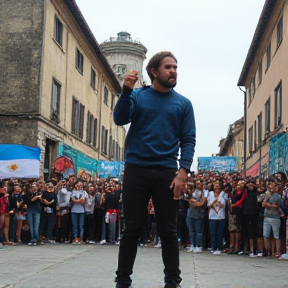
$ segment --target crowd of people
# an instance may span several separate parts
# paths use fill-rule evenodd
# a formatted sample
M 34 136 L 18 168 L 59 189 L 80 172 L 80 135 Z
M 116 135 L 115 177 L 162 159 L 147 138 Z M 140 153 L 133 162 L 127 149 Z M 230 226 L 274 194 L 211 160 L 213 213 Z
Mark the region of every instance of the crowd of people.
M 249 255 L 250 257 L 269 256 L 279 257 L 283 254 L 288 254 L 288 245 L 287 240 L 288 230 L 288 187 L 286 175 L 282 172 L 276 173 L 265 179 L 241 177 L 239 173 L 229 173 L 219 174 L 214 172 L 190 173 L 186 190 L 179 199 L 178 223 L 178 232 L 179 246 L 185 247 L 188 253 L 200 253 L 205 249 L 216 255 L 223 253 L 238 255 Z M 80 244 L 84 243 L 91 244 L 98 242 L 102 245 L 107 243 L 114 244 L 120 239 L 125 226 L 121 186 L 118 179 L 99 179 L 89 182 L 78 179 L 73 175 L 68 178 L 60 180 L 50 179 L 46 181 L 38 180 L 5 180 L 0 182 L 0 229 L 1 245 L 18 245 L 23 243 L 33 246 L 45 244 L 65 243 Z M 152 244 L 156 247 L 161 247 L 161 240 L 157 234 L 157 216 L 155 212 L 152 199 L 150 199 L 147 209 L 147 220 L 139 237 L 139 246 L 143 247 Z

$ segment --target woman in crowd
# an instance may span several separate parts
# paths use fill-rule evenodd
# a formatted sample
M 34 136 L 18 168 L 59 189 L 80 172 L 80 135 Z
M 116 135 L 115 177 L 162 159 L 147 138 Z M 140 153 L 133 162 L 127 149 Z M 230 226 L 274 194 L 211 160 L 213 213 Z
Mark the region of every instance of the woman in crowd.
M 84 227 L 86 242 L 88 244 L 95 244 L 95 213 L 94 215 L 95 207 L 95 186 L 91 183 L 89 183 L 88 188 L 88 195 L 87 200 L 85 204 L 85 214 Z
M 26 192 L 27 194 L 29 189 L 29 188 L 28 184 L 25 184 L 24 187 L 24 191 L 22 191 L 22 186 L 21 188 L 20 184 L 14 187 L 14 196 L 17 202 L 17 207 L 15 210 L 15 214 L 17 221 L 16 236 L 17 244 L 21 244 L 22 243 L 21 238 L 21 234 L 23 222 L 23 220 L 26 220 L 27 209 L 27 205 L 26 205 L 24 200 Z
M 221 254 L 222 239 L 225 222 L 225 213 L 226 203 L 229 196 L 222 190 L 221 181 L 218 179 L 213 181 L 213 190 L 215 191 L 210 191 L 207 198 L 207 204 L 209 208 L 209 221 L 210 241 L 210 245 L 212 249 L 211 252 L 215 255 Z
M 5 216 L 7 212 L 8 206 L 8 195 L 5 187 L 2 181 L 0 183 L 0 239 L 2 236 L 2 234 L 4 230 L 5 224 Z M 2 241 L 0 244 L 0 247 L 4 246 L 3 245 Z
M 196 182 L 196 189 L 192 192 L 190 200 L 188 198 L 190 212 L 189 215 L 190 219 L 189 224 L 190 242 L 190 248 L 186 252 L 202 253 L 202 244 L 203 226 L 203 222 L 205 214 L 205 210 L 207 202 L 208 191 L 204 189 L 203 184 L 203 180 L 199 179 Z
M 83 189 L 83 182 L 79 181 L 78 180 L 75 184 L 74 188 L 71 195 L 71 216 L 73 235 L 74 239 L 72 243 L 73 244 L 82 244 L 83 242 L 84 229 L 85 213 L 85 204 L 87 197 L 87 193 Z
M 46 189 L 43 193 L 42 195 L 43 209 L 44 209 L 43 216 L 43 236 L 46 236 L 47 239 L 50 244 L 55 244 L 55 240 L 53 240 L 52 235 L 52 233 L 56 223 L 56 209 L 57 197 L 53 183 L 49 181 L 49 182 L 46 183 Z
M 247 192 L 245 185 L 245 181 L 241 180 L 239 180 L 237 184 L 236 189 L 232 189 L 228 203 L 228 227 L 230 235 L 230 249 L 229 254 L 237 254 L 240 252 L 239 249 L 241 233 L 241 230 L 242 204 L 246 196 Z

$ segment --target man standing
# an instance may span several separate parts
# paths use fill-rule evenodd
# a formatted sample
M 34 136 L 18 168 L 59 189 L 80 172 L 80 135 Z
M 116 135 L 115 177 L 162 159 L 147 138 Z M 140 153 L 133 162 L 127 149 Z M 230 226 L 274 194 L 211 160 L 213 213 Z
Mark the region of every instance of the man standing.
M 181 280 L 179 266 L 179 252 L 177 234 L 177 215 L 179 198 L 184 188 L 193 159 L 195 143 L 195 124 L 193 108 L 191 103 L 188 99 L 174 91 L 177 81 L 177 60 L 171 52 L 159 52 L 152 57 L 146 68 L 151 81 L 152 85 L 133 90 L 134 86 L 138 79 L 138 71 L 130 71 L 125 74 L 123 90 L 114 110 L 114 121 L 116 125 L 124 125 L 132 122 L 126 138 L 125 157 L 125 168 L 123 182 L 123 199 L 125 226 L 124 234 L 120 242 L 116 283 L 116 288 L 129 288 L 132 282 L 130 276 L 133 272 L 133 267 L 137 251 L 138 239 L 141 235 L 147 214 L 147 208 L 150 197 L 152 197 L 156 215 L 158 231 L 162 245 L 162 255 L 164 266 L 164 274 L 165 288 L 180 287 Z M 181 156 L 179 160 L 179 172 L 177 162 L 179 148 L 181 148 Z

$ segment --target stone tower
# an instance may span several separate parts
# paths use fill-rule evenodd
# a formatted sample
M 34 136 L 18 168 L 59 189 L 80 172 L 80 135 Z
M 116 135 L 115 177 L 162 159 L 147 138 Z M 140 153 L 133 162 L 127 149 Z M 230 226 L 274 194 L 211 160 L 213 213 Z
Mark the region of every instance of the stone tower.
M 143 85 L 143 77 L 142 73 L 143 67 L 143 62 L 146 58 L 147 48 L 137 40 L 132 40 L 131 35 L 127 32 L 119 32 L 116 37 L 111 37 L 100 45 L 102 52 L 105 56 L 118 79 L 121 85 L 122 83 L 125 72 L 131 70 L 137 70 L 139 73 L 139 81 L 136 83 L 135 88 L 139 87 Z

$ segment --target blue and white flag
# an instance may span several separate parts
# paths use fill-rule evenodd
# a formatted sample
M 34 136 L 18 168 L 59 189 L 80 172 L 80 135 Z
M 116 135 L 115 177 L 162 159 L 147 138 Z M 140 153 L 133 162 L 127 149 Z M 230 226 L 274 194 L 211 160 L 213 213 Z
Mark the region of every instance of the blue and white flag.
M 0 144 L 0 179 L 12 178 L 39 178 L 40 158 L 40 148 L 38 147 L 35 148 L 22 145 L 12 144 Z

